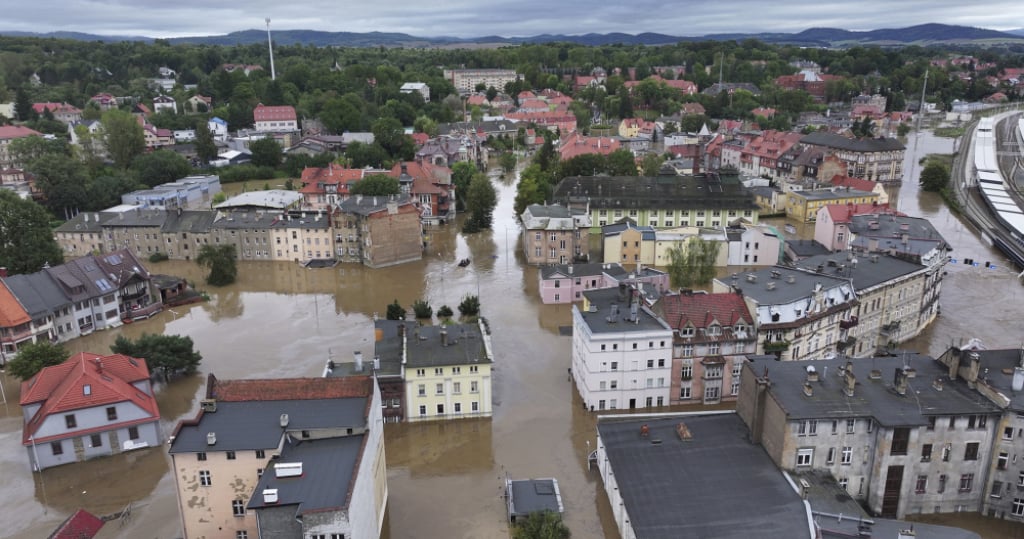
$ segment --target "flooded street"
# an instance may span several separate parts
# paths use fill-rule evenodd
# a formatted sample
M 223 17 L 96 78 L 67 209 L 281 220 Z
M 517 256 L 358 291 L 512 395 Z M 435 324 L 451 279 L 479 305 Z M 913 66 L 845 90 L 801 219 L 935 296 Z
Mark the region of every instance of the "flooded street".
M 376 270 L 350 265 L 308 270 L 288 263 L 240 263 L 237 284 L 210 290 L 211 302 L 166 310 L 152 319 L 66 343 L 68 350 L 106 353 L 118 334 L 135 337 L 145 332 L 189 335 L 203 356 L 202 374 L 157 388 L 165 436 L 180 418 L 194 416 L 207 372 L 225 378 L 320 376 L 326 360 L 350 361 L 354 350 L 373 356 L 372 317 L 395 299 L 408 308 L 416 299 L 426 299 L 436 309 L 445 303 L 454 309 L 464 295 L 480 293 L 483 314 L 490 322 L 495 355 L 493 419 L 385 425 L 389 495 L 384 537 L 508 538 L 501 488 L 504 478 L 557 477 L 565 506 L 565 520 L 575 537 L 618 537 L 597 474 L 586 471 L 586 453 L 595 436 L 595 418 L 584 410 L 565 374 L 570 362 L 570 338 L 559 336 L 558 327 L 571 324 L 571 306 L 540 304 L 536 268 L 524 266 L 519 248 L 519 228 L 512 211 L 515 190 L 511 182 L 495 180 L 499 195 L 493 231 L 463 237 L 455 226 L 429 229 L 430 247 L 423 261 Z M 3 376 L 8 404 L 0 411 L 0 462 L 3 536 L 34 538 L 46 535 L 75 508 L 82 507 L 98 514 L 112 514 L 133 503 L 130 521 L 108 524 L 101 537 L 167 538 L 180 536 L 180 524 L 165 446 L 32 473 L 22 446 L 17 380 Z M 899 210 L 929 218 L 954 247 L 953 257 L 995 261 L 997 270 L 949 265 L 942 295 L 942 316 L 923 334 L 906 347 L 938 355 L 954 340 L 978 337 L 990 347 L 1019 346 L 1022 289 L 1013 271 L 969 226 L 949 214 L 938 195 L 918 192 L 913 138 L 908 144 L 907 179 L 898 193 Z M 173 261 L 150 265 L 152 272 L 174 274 L 202 283 L 201 269 L 191 263 Z M 950 153 L 953 141 L 922 135 L 917 153 Z M 456 263 L 461 258 L 471 258 L 471 266 L 460 269 Z M 1008 537 L 994 529 L 987 537 Z

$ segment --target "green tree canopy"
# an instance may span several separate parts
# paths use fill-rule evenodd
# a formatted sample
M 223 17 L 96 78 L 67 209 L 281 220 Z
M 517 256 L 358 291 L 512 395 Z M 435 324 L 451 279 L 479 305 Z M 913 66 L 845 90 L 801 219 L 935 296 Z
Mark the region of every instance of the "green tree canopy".
M 104 141 L 107 151 L 115 166 L 123 170 L 128 168 L 136 156 L 142 153 L 145 149 L 145 140 L 142 127 L 133 115 L 125 111 L 115 109 L 104 112 L 101 122 L 103 127 Z
M 252 154 L 252 164 L 258 167 L 268 167 L 275 168 L 281 164 L 282 160 L 282 149 L 279 143 L 274 139 L 269 137 L 254 141 L 250 144 L 249 148 Z
M 465 295 L 457 308 L 461 316 L 475 316 L 479 314 L 480 310 L 480 304 L 479 297 L 475 295 Z
M 534 512 L 524 517 L 518 517 L 512 531 L 513 539 L 568 539 L 572 536 L 570 530 L 566 527 L 559 514 L 552 511 Z
M 721 243 L 711 240 L 696 237 L 688 239 L 685 244 L 671 247 L 668 251 L 670 261 L 667 268 L 672 286 L 676 288 L 689 288 L 710 282 L 715 274 L 715 264 Z
M 63 262 L 63 252 L 56 242 L 49 224 L 50 217 L 44 208 L 32 201 L 22 199 L 9 190 L 0 190 L 0 266 L 6 267 L 10 273 L 17 274 L 32 273 L 40 270 L 45 264 L 58 265 Z
M 195 373 L 202 360 L 201 354 L 194 350 L 194 344 L 191 337 L 176 335 L 164 335 L 143 333 L 136 341 L 119 335 L 111 347 L 111 351 L 116 354 L 122 354 L 132 357 L 144 359 L 150 371 L 154 373 L 159 372 L 166 379 L 172 375 L 179 374 L 189 375 Z
M 30 378 L 46 367 L 58 365 L 62 363 L 69 357 L 69 353 L 59 344 L 55 344 L 45 339 L 32 343 L 25 343 L 18 346 L 17 355 L 7 363 L 7 367 L 11 374 L 23 380 Z
M 386 320 L 404 320 L 406 313 L 405 308 L 395 299 L 392 303 L 387 305 L 386 314 Z
M 497 203 L 497 193 L 489 178 L 484 173 L 477 173 L 471 182 L 466 197 L 466 207 L 470 214 L 465 223 L 463 230 L 468 233 L 491 228 L 493 219 L 493 211 Z
M 237 255 L 235 245 L 202 245 L 196 260 L 199 265 L 210 270 L 205 282 L 213 286 L 222 286 L 230 284 L 236 280 L 237 274 L 236 259 Z
M 47 207 L 56 215 L 63 217 L 83 209 L 88 209 L 87 186 L 89 179 L 85 169 L 79 161 L 65 154 L 45 154 L 28 164 L 26 169 L 34 175 L 36 188 L 42 193 Z
M 174 181 L 187 176 L 192 172 L 192 168 L 184 157 L 172 151 L 164 149 L 160 149 L 152 152 L 141 154 L 135 157 L 132 163 L 131 168 L 141 183 L 150 187 Z
M 936 161 L 929 161 L 920 174 L 920 184 L 923 190 L 937 192 L 948 187 L 950 176 L 950 170 L 943 164 Z
M 356 182 L 350 189 L 350 193 L 354 194 L 370 196 L 381 196 L 396 195 L 400 193 L 400 186 L 397 178 L 384 174 L 372 174 Z
M 218 155 L 217 148 L 212 134 L 206 121 L 202 119 L 196 123 L 195 129 L 196 133 L 196 138 L 194 144 L 197 156 L 203 164 L 207 164 L 211 161 L 216 159 Z

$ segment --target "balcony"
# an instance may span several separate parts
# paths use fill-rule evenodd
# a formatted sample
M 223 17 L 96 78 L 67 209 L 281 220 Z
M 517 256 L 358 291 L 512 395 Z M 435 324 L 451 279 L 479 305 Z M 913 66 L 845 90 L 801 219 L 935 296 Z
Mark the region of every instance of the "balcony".
M 126 311 L 123 318 L 129 318 L 132 320 L 139 320 L 148 318 L 161 311 L 163 307 L 162 303 L 156 302 L 143 306 L 133 306 L 129 307 L 129 311 Z
M 766 341 L 764 344 L 764 352 L 767 353 L 783 352 L 789 349 L 790 345 L 790 341 L 778 341 L 770 342 Z
M 839 325 L 841 329 L 849 329 L 855 327 L 859 324 L 859 320 L 857 316 L 852 316 L 846 320 L 840 320 Z
M 836 343 L 836 349 L 841 352 L 849 348 L 850 349 L 854 348 L 857 340 L 853 337 L 848 337 L 848 338 L 841 340 Z
M 880 333 L 886 336 L 890 336 L 899 331 L 900 325 L 900 321 L 896 321 L 883 325 L 880 329 Z

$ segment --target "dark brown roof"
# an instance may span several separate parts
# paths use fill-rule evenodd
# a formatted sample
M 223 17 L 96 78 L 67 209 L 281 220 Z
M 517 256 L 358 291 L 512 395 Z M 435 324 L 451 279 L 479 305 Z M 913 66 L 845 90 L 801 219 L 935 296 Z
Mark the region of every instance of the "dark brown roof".
M 369 376 L 332 378 L 299 378 L 279 379 L 219 380 L 211 373 L 207 388 L 207 398 L 225 402 L 294 400 L 329 399 L 371 396 L 373 389 L 373 381 Z

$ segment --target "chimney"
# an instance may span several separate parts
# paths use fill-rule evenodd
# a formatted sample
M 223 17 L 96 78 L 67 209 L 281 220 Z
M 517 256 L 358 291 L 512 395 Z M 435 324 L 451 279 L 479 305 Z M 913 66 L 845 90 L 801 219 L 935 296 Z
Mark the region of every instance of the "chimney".
M 281 413 L 279 420 L 281 428 L 287 428 L 289 423 L 289 416 L 287 413 L 283 413 L 282 415 Z
M 382 341 L 384 336 L 384 332 L 383 328 L 377 327 L 379 328 L 375 328 L 375 342 L 379 342 Z M 405 328 L 404 327 L 404 326 L 400 326 L 400 328 Z M 401 333 L 401 329 L 400 330 L 400 335 Z
M 967 381 L 970 388 L 975 388 L 979 373 L 980 367 L 980 357 L 977 352 L 971 351 L 968 355 L 969 362 L 968 366 Z
M 844 393 L 849 397 L 853 397 L 855 389 L 856 381 L 855 375 L 852 371 L 852 363 L 848 361 L 844 368 L 844 384 L 845 382 Z
M 812 364 L 806 367 L 807 376 L 806 377 L 806 382 L 810 383 L 811 382 L 815 382 L 819 381 L 819 376 L 816 369 Z
M 447 330 L 442 328 L 440 331 L 440 337 L 441 345 L 443 346 L 447 346 L 448 344 L 448 337 Z
M 208 432 L 207 435 L 207 445 L 212 446 L 216 444 L 216 436 L 215 432 Z
M 813 387 L 809 381 L 803 384 L 803 392 L 805 396 L 809 397 L 813 396 Z
M 768 376 L 767 364 L 764 369 L 763 376 L 756 378 L 756 395 L 754 401 L 754 408 L 752 412 L 752 417 L 750 429 L 751 443 L 761 444 L 763 436 L 765 417 L 765 409 L 768 392 L 771 387 L 771 383 Z
M 375 356 L 373 360 L 373 367 L 375 371 L 381 370 L 380 369 L 380 358 L 379 356 Z
M 897 393 L 902 396 L 905 396 L 906 394 L 908 382 L 906 374 L 903 368 L 897 367 L 894 374 L 894 386 Z
M 361 351 L 355 351 L 354 354 L 355 372 L 363 372 L 363 360 Z
M 956 380 L 958 376 L 962 350 L 958 348 L 953 348 L 950 350 L 949 370 L 948 376 L 951 381 Z
M 573 265 L 570 264 L 568 267 L 568 271 L 569 275 L 572 275 L 574 270 Z
M 933 388 L 938 391 L 942 391 L 944 384 L 944 380 L 940 377 L 936 377 L 933 382 Z
M 0 277 L 4 278 L 8 277 L 8 271 L 7 267 L 0 267 Z

